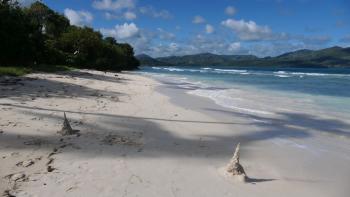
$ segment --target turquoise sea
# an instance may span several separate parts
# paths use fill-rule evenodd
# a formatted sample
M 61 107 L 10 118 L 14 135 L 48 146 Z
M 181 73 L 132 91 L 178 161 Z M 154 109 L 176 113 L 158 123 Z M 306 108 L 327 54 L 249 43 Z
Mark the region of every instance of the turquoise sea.
M 170 84 L 186 90 L 187 93 L 212 99 L 219 105 L 235 110 L 246 113 L 250 113 L 271 114 L 278 111 L 287 111 L 310 112 L 331 116 L 337 116 L 345 118 L 350 117 L 350 68 L 281 68 L 241 67 L 237 68 L 217 67 L 149 67 L 143 66 L 140 71 L 144 74 L 151 76 L 167 84 Z

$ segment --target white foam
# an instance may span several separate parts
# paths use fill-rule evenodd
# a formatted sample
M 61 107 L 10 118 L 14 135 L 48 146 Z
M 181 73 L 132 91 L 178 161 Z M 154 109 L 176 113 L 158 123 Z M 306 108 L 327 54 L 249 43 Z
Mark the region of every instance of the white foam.
M 291 77 L 287 75 L 283 75 L 279 74 L 281 75 L 274 75 L 281 78 L 286 78 Z
M 273 72 L 276 74 L 286 74 L 286 71 L 276 71 L 278 72 Z
M 271 112 L 255 109 L 248 108 L 237 106 L 236 105 L 235 98 L 229 95 L 229 93 L 230 89 L 226 90 L 208 90 L 198 89 L 196 90 L 188 91 L 189 94 L 205 97 L 209 98 L 215 101 L 215 103 L 221 106 L 235 110 L 240 112 L 254 114 L 273 115 L 273 113 Z
M 294 72 L 280 71 L 276 71 L 278 72 L 273 72 L 274 74 L 281 75 L 296 75 L 300 77 L 307 76 L 325 76 L 342 77 L 349 77 L 350 75 L 348 74 L 340 74 L 324 73 L 313 73 L 309 72 L 311 73 L 303 72 Z
M 336 74 L 332 74 L 318 73 L 311 73 L 297 72 L 292 72 L 291 74 L 295 75 L 299 75 L 314 76 L 333 76 L 331 75 L 335 76 L 339 76 Z
M 247 71 L 248 70 L 244 70 L 230 69 L 214 69 L 215 71 L 222 72 L 237 73 L 246 73 Z
M 171 67 L 164 67 L 166 68 L 162 68 L 169 71 L 177 71 L 181 72 L 185 70 L 177 68 Z

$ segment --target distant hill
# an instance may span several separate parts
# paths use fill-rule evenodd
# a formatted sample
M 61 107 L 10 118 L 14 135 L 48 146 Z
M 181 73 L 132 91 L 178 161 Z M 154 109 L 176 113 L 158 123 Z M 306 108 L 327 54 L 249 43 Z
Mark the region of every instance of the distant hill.
M 344 48 L 335 46 L 334 47 L 318 50 L 300 50 L 283 54 L 279 56 L 273 57 L 258 58 L 258 57 L 251 55 L 220 55 L 208 53 L 204 53 L 192 55 L 178 56 L 174 56 L 155 58 L 143 54 L 135 57 L 141 62 L 141 65 L 154 66 L 277 66 L 300 67 L 350 67 L 350 48 Z
M 165 64 L 170 65 L 168 64 L 160 61 L 145 54 L 142 54 L 135 56 L 140 62 L 142 62 L 143 65 L 158 66 L 164 66 Z
M 238 61 L 257 60 L 259 59 L 255 56 L 249 55 L 219 55 L 208 53 L 201 53 L 203 54 L 189 55 L 179 57 L 175 56 L 167 57 L 157 58 L 157 60 L 162 62 L 169 63 L 173 65 L 227 65 L 228 63 Z

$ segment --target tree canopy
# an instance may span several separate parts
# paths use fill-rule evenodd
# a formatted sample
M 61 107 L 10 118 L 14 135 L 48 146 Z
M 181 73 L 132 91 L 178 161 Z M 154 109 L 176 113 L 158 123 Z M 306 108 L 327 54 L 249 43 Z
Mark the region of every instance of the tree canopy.
M 0 0 L 0 65 L 13 66 L 30 66 L 34 67 L 37 65 L 68 65 L 83 68 L 90 68 L 100 70 L 114 70 L 118 71 L 135 69 L 139 66 L 139 62 L 134 56 L 133 48 L 129 44 L 123 43 L 118 43 L 114 38 L 108 37 L 104 38 L 101 33 L 89 27 L 81 27 L 70 25 L 69 20 L 63 15 L 51 9 L 43 3 L 38 1 L 25 8 L 19 6 L 18 2 L 14 0 Z

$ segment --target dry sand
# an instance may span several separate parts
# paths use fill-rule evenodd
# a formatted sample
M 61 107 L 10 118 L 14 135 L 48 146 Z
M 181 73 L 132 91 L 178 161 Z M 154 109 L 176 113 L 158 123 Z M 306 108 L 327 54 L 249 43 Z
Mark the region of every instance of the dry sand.
M 17 80 L 0 78 L 0 192 L 5 196 L 86 196 L 212 196 L 291 196 L 295 197 L 326 196 L 346 197 L 350 195 L 350 140 L 348 135 L 336 135 L 317 131 L 323 128 L 313 126 L 314 122 L 309 124 L 298 124 L 299 121 L 286 120 L 281 117 L 258 117 L 236 113 L 222 109 L 209 101 L 192 96 L 177 95 L 181 101 L 185 100 L 183 105 L 174 104 L 174 94 L 170 97 L 156 90 L 165 85 L 152 79 L 133 73 L 120 74 L 83 70 L 54 74 L 31 74 Z M 234 146 L 241 141 L 241 162 L 249 178 L 248 183 L 242 183 L 224 173 L 224 168 L 232 157 Z M 60 136 L 57 132 L 62 128 L 64 111 L 74 129 L 79 130 L 79 134 L 71 136 Z M 345 124 L 340 128 L 330 127 L 335 131 L 346 134 L 349 125 Z M 199 110 L 204 107 L 217 110 Z M 299 116 L 300 120 L 308 121 L 305 117 Z

